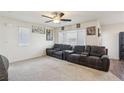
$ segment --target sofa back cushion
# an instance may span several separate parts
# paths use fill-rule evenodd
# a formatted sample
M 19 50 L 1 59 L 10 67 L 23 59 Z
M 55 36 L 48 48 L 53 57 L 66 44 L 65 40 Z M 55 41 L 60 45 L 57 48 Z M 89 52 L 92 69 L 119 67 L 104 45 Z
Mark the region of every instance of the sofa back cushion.
M 85 48 L 83 52 L 81 53 L 83 54 L 87 54 L 87 56 L 89 56 L 91 48 L 91 47 L 87 45 L 86 47 L 85 45 Z
M 54 44 L 53 48 L 60 48 L 62 45 L 63 44 Z
M 91 45 L 90 56 L 94 56 L 101 57 L 101 56 L 106 54 L 105 47 L 103 46 L 92 46 Z
M 87 45 L 86 47 L 85 45 L 85 49 L 84 52 L 90 53 L 91 47 L 92 46 Z
M 75 46 L 74 48 L 74 52 L 80 54 L 83 52 L 84 52 L 85 48 L 85 46 Z
M 63 50 L 72 50 L 72 46 L 70 45 L 64 45 L 64 44 L 60 47 L 62 51 Z

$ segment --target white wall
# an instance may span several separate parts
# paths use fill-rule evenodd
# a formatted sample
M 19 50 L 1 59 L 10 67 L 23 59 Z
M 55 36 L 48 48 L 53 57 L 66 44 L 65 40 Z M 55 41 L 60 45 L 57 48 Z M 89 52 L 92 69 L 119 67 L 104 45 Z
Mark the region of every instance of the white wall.
M 86 44 L 89 45 L 101 45 L 101 39 L 102 38 L 98 37 L 98 28 L 100 28 L 100 26 L 99 21 L 95 20 L 97 21 L 93 21 L 82 23 L 81 24 L 81 28 L 76 28 L 76 24 L 63 27 L 65 28 L 64 31 L 74 30 L 78 29 L 77 30 L 87 29 L 85 28 L 92 26 L 96 26 L 96 35 L 88 35 L 90 36 L 86 35 Z M 56 28 L 56 36 L 55 34 L 56 39 L 55 41 L 57 44 L 58 40 L 58 32 L 61 31 L 61 28 Z
M 18 37 L 19 33 L 18 31 L 18 27 L 25 27 L 31 29 L 32 25 L 32 24 L 33 23 L 28 23 L 16 20 L 3 17 L 0 17 L 0 54 L 1 54 L 7 57 L 11 63 L 12 62 L 22 60 L 35 57 L 41 56 L 45 54 L 45 51 L 46 47 L 50 47 L 55 43 L 52 41 L 46 41 L 46 35 L 44 34 L 39 34 L 30 32 L 31 34 L 31 39 L 29 45 L 30 46 L 24 47 L 19 46 Z M 33 24 L 33 25 L 37 25 L 35 24 Z
M 108 49 L 108 53 L 110 58 L 117 59 L 119 59 L 119 32 L 124 32 L 124 24 L 112 24 L 114 25 L 110 25 L 102 26 L 102 45 L 106 46 Z

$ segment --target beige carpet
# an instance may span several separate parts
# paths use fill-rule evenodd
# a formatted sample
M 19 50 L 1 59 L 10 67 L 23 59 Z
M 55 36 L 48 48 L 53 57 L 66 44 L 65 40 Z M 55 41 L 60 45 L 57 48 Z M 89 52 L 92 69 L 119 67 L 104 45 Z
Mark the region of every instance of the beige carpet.
M 99 71 L 94 69 L 79 65 L 75 64 L 65 61 L 50 57 L 46 56 L 44 57 L 38 58 L 30 60 L 25 61 L 17 62 L 10 64 L 9 71 L 9 80 L 11 81 L 15 80 L 14 81 L 44 81 L 42 80 L 49 81 L 56 81 L 61 80 L 66 81 L 70 80 L 74 81 L 81 80 L 85 81 L 98 80 L 112 80 L 110 81 L 115 80 L 113 81 L 120 80 L 117 77 L 110 72 L 105 72 Z

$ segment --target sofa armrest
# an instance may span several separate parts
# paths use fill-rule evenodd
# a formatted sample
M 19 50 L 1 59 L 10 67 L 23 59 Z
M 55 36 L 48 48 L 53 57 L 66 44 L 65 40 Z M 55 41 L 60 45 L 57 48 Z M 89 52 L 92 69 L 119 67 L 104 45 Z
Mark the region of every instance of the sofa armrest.
M 101 58 L 101 60 L 103 64 L 104 70 L 107 71 L 109 70 L 110 62 L 110 60 L 108 56 L 107 55 L 103 55 Z
M 75 52 L 72 50 L 64 50 L 63 53 L 63 59 L 66 60 L 67 60 L 68 56 L 73 53 Z
M 55 48 L 46 48 L 46 50 L 53 50 Z
M 72 50 L 64 50 L 63 52 L 70 54 L 74 53 L 74 51 Z
M 62 50 L 59 48 L 53 48 L 53 50 L 60 51 Z
M 89 53 L 87 52 L 83 52 L 82 51 L 81 56 L 89 56 Z
M 46 50 L 53 50 L 60 51 L 62 49 L 58 48 L 46 48 Z
M 109 59 L 108 55 L 104 55 L 100 57 L 102 58 L 100 59 Z

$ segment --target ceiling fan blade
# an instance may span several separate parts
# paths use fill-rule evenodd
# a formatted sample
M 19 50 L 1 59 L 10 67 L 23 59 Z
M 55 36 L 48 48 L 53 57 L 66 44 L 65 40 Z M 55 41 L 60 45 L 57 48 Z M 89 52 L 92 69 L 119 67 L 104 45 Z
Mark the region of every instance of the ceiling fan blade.
M 64 13 L 60 13 L 60 17 L 64 16 Z
M 69 21 L 69 22 L 73 20 L 69 19 L 61 19 L 61 21 Z
M 44 15 L 41 16 L 44 17 L 52 19 L 54 18 Z
M 50 20 L 48 21 L 44 22 L 47 23 L 54 21 L 52 20 Z

